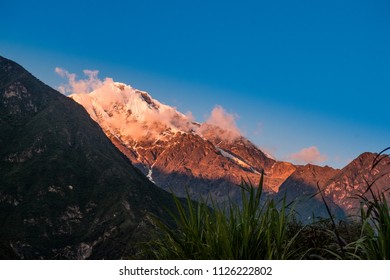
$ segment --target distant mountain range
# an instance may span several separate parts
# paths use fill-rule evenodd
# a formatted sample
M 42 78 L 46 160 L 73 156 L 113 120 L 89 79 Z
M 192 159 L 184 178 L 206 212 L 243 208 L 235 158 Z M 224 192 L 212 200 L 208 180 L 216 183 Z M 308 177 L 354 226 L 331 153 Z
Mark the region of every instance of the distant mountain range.
M 295 165 L 291 163 L 275 160 L 233 129 L 224 128 L 208 122 L 198 123 L 175 109 L 154 99 L 146 92 L 135 89 L 122 83 L 106 82 L 103 86 L 88 94 L 74 94 L 69 97 L 83 105 L 92 118 L 99 124 L 110 139 L 148 178 L 162 188 L 181 196 L 185 195 L 187 190 L 194 199 L 211 196 L 214 201 L 221 202 L 230 199 L 238 201 L 240 190 L 237 186 L 243 179 L 251 181 L 254 185 L 258 183 L 262 170 L 265 174 L 264 189 L 268 196 L 281 200 L 285 195 L 288 201 L 296 201 L 296 208 L 304 221 L 318 216 L 327 218 L 328 214 L 318 192 L 320 187 L 334 215 L 340 218 L 355 214 L 360 204 L 355 195 L 364 192 L 368 186 L 365 180 L 372 181 L 377 177 L 382 176 L 374 185 L 374 189 L 382 191 L 390 186 L 390 174 L 389 157 L 385 155 L 380 165 L 371 170 L 376 154 L 372 153 L 364 153 L 341 170 L 308 164 L 304 166 Z
M 296 209 L 302 220 L 307 221 L 318 216 L 327 218 L 328 214 L 318 193 L 320 187 L 333 214 L 340 218 L 355 214 L 360 203 L 356 195 L 364 192 L 369 184 L 373 182 L 372 189 L 381 192 L 390 187 L 390 156 L 365 152 L 341 170 L 311 165 L 300 166 L 274 159 L 236 131 L 211 122 L 197 123 L 190 117 L 152 98 L 149 94 L 121 83 L 106 81 L 96 90 L 87 94 L 75 94 L 67 97 L 39 81 L 19 65 L 0 56 L 0 258 L 52 259 L 121 258 L 137 254 L 135 244 L 151 237 L 150 214 L 169 222 L 168 209 L 174 211 L 173 201 L 168 191 L 184 197 L 188 191 L 192 198 L 200 200 L 210 197 L 216 202 L 221 203 L 228 200 L 239 201 L 241 190 L 237 185 L 244 179 L 256 185 L 263 171 L 265 175 L 264 188 L 267 197 L 279 200 L 296 201 Z

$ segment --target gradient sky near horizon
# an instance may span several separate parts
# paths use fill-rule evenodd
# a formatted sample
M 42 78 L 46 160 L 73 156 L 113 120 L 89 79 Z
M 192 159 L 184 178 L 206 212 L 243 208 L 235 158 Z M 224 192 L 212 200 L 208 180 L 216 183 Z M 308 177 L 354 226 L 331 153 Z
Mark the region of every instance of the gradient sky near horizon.
M 390 145 L 390 2 L 385 0 L 371 1 L 354 0 L 338 1 L 290 1 L 286 0 L 264 1 L 114 1 L 3 1 L 0 5 L 0 54 L 19 63 L 42 81 L 56 88 L 66 81 L 54 72 L 56 66 L 77 74 L 80 79 L 84 69 L 99 70 L 100 79 L 108 77 L 148 92 L 157 100 L 176 107 L 184 113 L 191 111 L 197 121 L 204 121 L 216 105 L 220 105 L 230 114 L 234 115 L 238 126 L 245 136 L 278 159 L 303 163 L 308 161 L 341 168 L 364 151 L 378 152 Z

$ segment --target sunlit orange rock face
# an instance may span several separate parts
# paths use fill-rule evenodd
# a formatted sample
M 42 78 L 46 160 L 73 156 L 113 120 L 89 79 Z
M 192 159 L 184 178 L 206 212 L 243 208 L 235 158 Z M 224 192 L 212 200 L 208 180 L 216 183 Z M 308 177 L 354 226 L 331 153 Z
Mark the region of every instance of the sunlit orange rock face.
M 363 193 L 368 181 L 380 177 L 373 188 L 382 192 L 389 184 L 389 175 L 381 175 L 389 171 L 388 157 L 371 170 L 376 155 L 368 153 L 363 154 L 342 170 L 308 164 L 304 166 L 275 160 L 241 135 L 229 116 L 225 116 L 222 108 L 218 107 L 212 112 L 211 121 L 197 123 L 188 115 L 184 115 L 175 109 L 152 98 L 148 93 L 134 89 L 129 86 L 111 81 L 106 81 L 102 87 L 89 94 L 77 94 L 69 96 L 85 107 L 89 114 L 102 128 L 105 133 L 120 151 L 153 182 L 163 189 L 171 191 L 180 196 L 185 196 L 188 192 L 192 198 L 199 199 L 209 197 L 218 202 L 239 199 L 241 190 L 238 186 L 244 179 L 256 186 L 264 171 L 264 191 L 270 196 L 280 200 L 299 201 L 296 206 L 308 217 L 314 213 L 324 216 L 329 216 L 318 193 L 320 188 L 332 210 L 340 216 L 344 217 L 351 214 L 360 205 L 356 195 Z
M 372 196 L 372 192 L 376 195 L 388 192 L 390 185 L 390 158 L 386 155 L 379 155 L 372 153 L 363 153 L 340 171 L 326 186 L 325 190 L 325 194 L 331 197 L 333 201 L 352 215 L 356 215 L 359 214 L 361 200 L 359 199 L 359 195 L 363 195 L 370 199 Z
M 83 105 L 90 115 L 101 127 L 114 144 L 152 181 L 162 188 L 173 191 L 179 195 L 185 195 L 187 188 L 194 198 L 210 195 L 217 200 L 235 199 L 241 191 L 237 186 L 244 180 L 249 181 L 255 185 L 259 183 L 261 172 L 265 174 L 264 189 L 268 192 L 277 192 L 280 185 L 295 170 L 295 166 L 290 163 L 279 162 L 269 157 L 247 139 L 240 135 L 239 131 L 233 127 L 223 128 L 215 124 L 194 122 L 190 117 L 182 114 L 175 109 L 159 102 L 146 93 L 132 88 L 126 85 L 112 82 L 89 94 L 73 94 L 71 98 Z M 217 111 L 214 115 L 214 122 L 224 117 Z

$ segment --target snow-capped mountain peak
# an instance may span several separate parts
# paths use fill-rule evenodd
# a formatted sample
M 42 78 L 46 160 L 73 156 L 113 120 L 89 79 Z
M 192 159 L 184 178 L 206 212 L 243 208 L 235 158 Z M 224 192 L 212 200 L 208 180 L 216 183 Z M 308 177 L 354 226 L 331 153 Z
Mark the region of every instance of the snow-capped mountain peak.
M 107 79 L 102 86 L 87 94 L 73 94 L 69 97 L 84 106 L 93 119 L 101 125 L 104 130 L 108 130 L 114 135 L 120 134 L 123 135 L 131 135 L 135 140 L 143 137 L 154 138 L 159 134 L 167 130 L 174 132 L 181 131 L 186 132 L 194 128 L 191 119 L 185 115 L 179 112 L 173 107 L 161 103 L 153 98 L 146 92 L 135 89 L 128 85 Z
M 254 182 L 259 180 L 260 175 L 264 170 L 266 174 L 276 174 L 273 169 L 275 160 L 269 158 L 249 140 L 242 136 L 239 130 L 235 125 L 234 117 L 226 112 L 221 106 L 216 106 L 208 120 L 203 123 L 196 123 L 192 118 L 181 113 L 173 107 L 161 103 L 146 92 L 135 89 L 131 86 L 106 79 L 100 87 L 88 94 L 74 94 L 69 97 L 84 106 L 91 116 L 103 129 L 106 134 L 111 140 L 150 180 L 167 189 L 176 187 L 179 192 L 190 183 L 197 189 L 203 189 L 203 193 L 215 192 L 216 199 L 224 199 L 222 193 L 230 192 L 235 193 L 240 191 L 235 186 L 241 183 L 241 178 L 249 178 Z M 289 170 L 280 175 L 268 178 L 265 184 L 267 190 L 276 191 L 280 184 L 293 170 Z

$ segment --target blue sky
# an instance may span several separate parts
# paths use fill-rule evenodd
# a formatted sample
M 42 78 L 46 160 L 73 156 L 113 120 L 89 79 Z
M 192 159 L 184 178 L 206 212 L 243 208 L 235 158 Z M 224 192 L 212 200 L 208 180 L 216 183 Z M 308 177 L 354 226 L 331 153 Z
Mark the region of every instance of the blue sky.
M 211 1 L 69 1 L 6 1 L 0 4 L 2 15 L 0 19 L 0 54 L 21 64 L 47 84 L 57 87 L 65 81 L 54 72 L 54 67 L 61 67 L 82 77 L 82 69 L 95 69 L 100 71 L 99 78 L 109 77 L 147 91 L 155 98 L 184 112 L 191 111 L 198 121 L 203 121 L 215 106 L 219 105 L 237 117 L 237 125 L 249 139 L 281 160 L 298 159 L 292 155 L 312 146 L 320 153 L 316 164 L 341 167 L 364 151 L 377 152 L 390 145 L 390 116 L 389 112 L 390 84 L 390 2 L 384 1 Z

